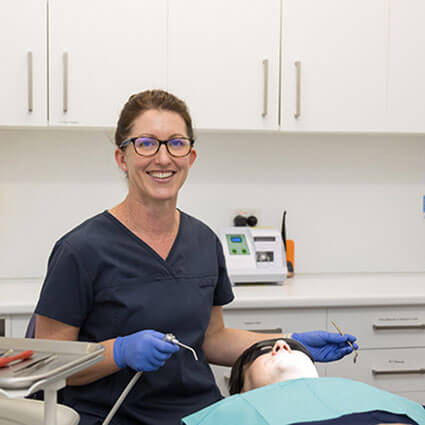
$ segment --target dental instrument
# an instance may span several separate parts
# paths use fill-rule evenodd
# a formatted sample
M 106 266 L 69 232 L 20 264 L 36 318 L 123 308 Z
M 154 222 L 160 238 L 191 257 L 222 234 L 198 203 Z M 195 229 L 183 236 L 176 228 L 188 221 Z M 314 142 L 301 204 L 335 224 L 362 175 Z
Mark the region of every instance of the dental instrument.
M 143 373 L 142 371 L 137 372 L 129 382 L 117 400 L 105 419 L 102 425 L 108 425 L 117 411 L 128 394 Z M 164 336 L 163 340 L 180 346 L 192 352 L 193 355 L 196 361 L 198 361 L 198 356 L 193 348 L 180 342 L 172 333 L 168 333 Z
M 353 345 L 350 341 L 347 341 L 347 344 L 353 349 L 354 355 L 353 362 L 356 363 L 358 356 L 358 351 L 356 350 L 355 349 Z M 331 322 L 340 335 L 343 335 L 343 333 L 339 327 L 338 327 L 334 321 L 331 321 Z

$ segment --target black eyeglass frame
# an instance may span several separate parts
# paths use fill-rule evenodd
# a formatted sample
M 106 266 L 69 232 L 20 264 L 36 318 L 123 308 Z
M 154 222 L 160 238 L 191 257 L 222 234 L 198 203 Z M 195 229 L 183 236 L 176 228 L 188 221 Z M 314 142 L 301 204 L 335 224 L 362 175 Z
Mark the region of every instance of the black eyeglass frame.
M 123 149 L 131 143 L 133 144 L 134 149 L 137 154 L 143 157 L 151 157 L 155 155 L 159 152 L 161 145 L 165 145 L 167 152 L 173 157 L 178 158 L 182 158 L 187 156 L 191 153 L 195 140 L 195 139 L 183 136 L 179 137 L 173 137 L 169 139 L 165 140 L 161 140 L 154 137 L 148 136 L 139 136 L 127 139 L 120 144 L 118 148 Z M 147 155 L 142 154 L 137 151 L 135 144 L 136 140 L 143 137 L 149 138 L 158 141 L 158 145 L 157 149 L 154 153 Z M 183 155 L 176 155 L 170 152 L 168 144 L 171 140 L 175 140 L 180 139 L 188 140 L 190 143 L 189 151 Z

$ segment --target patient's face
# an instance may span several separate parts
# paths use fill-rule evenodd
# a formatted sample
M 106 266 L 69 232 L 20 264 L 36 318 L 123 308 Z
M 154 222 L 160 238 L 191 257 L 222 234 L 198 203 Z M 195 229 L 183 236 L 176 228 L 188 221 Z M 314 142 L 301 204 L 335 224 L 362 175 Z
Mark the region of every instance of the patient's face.
M 257 357 L 244 371 L 244 381 L 242 392 L 247 391 L 267 385 L 291 379 L 314 377 L 318 377 L 317 371 L 313 363 L 307 355 L 300 351 L 292 350 L 287 343 L 282 340 L 277 340 L 274 345 L 272 351 L 267 352 Z

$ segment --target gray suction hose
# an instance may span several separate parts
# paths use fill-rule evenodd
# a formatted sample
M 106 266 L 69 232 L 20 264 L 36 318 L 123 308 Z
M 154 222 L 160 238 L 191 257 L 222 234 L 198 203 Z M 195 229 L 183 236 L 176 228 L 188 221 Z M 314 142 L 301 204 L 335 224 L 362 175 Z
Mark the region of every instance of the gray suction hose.
M 128 394 L 133 387 L 139 379 L 143 372 L 140 371 L 135 374 L 129 382 L 115 403 L 105 419 L 101 425 L 108 425 L 117 411 Z M 173 334 L 169 333 L 164 336 L 164 341 L 172 343 L 180 346 L 191 351 L 195 359 L 198 360 L 195 350 L 191 347 L 181 343 Z

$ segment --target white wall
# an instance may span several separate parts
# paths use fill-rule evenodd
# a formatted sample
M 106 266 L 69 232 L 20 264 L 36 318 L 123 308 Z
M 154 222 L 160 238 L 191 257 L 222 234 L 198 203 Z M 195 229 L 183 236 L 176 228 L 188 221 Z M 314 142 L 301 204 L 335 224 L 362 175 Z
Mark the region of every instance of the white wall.
M 425 271 L 425 220 L 421 214 L 422 198 L 425 193 L 425 136 L 387 135 L 305 135 L 266 133 L 217 133 L 199 132 L 196 145 L 199 155 L 180 197 L 179 207 L 203 220 L 217 231 L 222 225 L 230 225 L 233 214 L 239 208 L 256 210 L 262 225 L 280 226 L 282 211 L 287 210 L 288 237 L 296 241 L 296 273 L 353 272 Z M 98 130 L 4 130 L 0 131 L 0 278 L 44 276 L 48 256 L 54 242 L 61 235 L 84 219 L 117 203 L 125 196 L 126 184 L 113 161 L 113 146 L 109 132 Z

